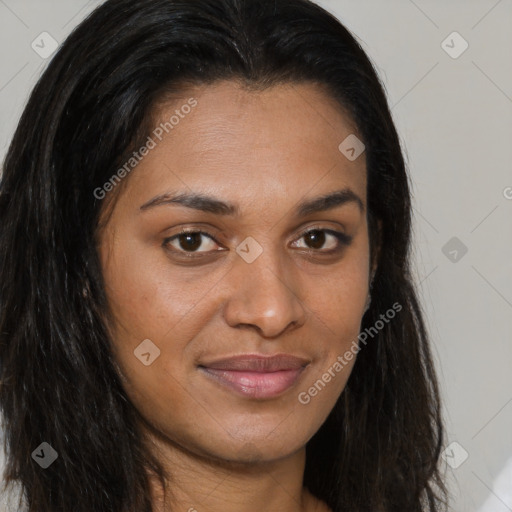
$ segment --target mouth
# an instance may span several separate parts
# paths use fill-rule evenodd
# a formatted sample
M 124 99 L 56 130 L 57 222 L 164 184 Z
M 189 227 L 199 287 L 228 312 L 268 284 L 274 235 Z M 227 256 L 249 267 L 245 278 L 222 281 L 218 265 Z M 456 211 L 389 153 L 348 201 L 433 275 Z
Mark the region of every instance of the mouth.
M 255 399 L 267 399 L 279 396 L 294 386 L 302 373 L 311 361 L 306 359 L 286 354 L 282 354 L 270 357 L 250 354 L 243 355 L 204 363 L 198 365 L 199 370 L 207 377 L 225 388 L 243 396 Z

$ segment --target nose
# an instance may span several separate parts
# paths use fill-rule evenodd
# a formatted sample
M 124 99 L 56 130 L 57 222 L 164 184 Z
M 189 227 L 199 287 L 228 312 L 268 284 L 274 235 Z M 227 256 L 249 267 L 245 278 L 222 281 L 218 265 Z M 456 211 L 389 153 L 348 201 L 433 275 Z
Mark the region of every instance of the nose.
M 235 263 L 236 268 L 233 268 L 229 274 L 231 280 L 230 295 L 226 302 L 224 309 L 224 317 L 229 326 L 236 328 L 249 327 L 257 329 L 261 336 L 271 338 L 281 335 L 286 331 L 303 325 L 306 318 L 306 309 L 303 298 L 304 290 L 300 289 L 300 284 L 291 266 L 270 255 L 268 251 L 264 251 L 254 262 L 248 263 L 241 258 Z

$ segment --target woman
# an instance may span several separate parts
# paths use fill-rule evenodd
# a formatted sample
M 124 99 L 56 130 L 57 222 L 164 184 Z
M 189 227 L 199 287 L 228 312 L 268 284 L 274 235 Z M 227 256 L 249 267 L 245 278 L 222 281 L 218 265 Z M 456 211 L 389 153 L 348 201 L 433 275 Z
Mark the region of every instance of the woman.
M 1 374 L 0 403 L 4 420 L 7 483 L 20 485 L 28 511 L 305 511 L 440 511 L 447 497 L 437 466 L 443 438 L 438 389 L 422 314 L 409 268 L 411 208 L 407 173 L 383 88 L 369 59 L 352 36 L 334 17 L 308 0 L 109 0 L 95 10 L 66 40 L 35 87 L 18 126 L 4 164 L 0 200 L 0 350 Z

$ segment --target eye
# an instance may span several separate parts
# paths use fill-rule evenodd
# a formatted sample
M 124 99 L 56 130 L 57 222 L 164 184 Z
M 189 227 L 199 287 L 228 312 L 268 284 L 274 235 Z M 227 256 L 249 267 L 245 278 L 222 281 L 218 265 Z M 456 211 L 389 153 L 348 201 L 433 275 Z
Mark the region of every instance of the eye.
M 200 257 L 204 253 L 219 252 L 215 248 L 217 244 L 214 237 L 209 233 L 204 231 L 183 229 L 180 233 L 167 238 L 163 242 L 163 246 L 173 253 L 189 258 Z M 317 252 L 325 254 L 332 254 L 340 251 L 351 242 L 353 238 L 343 233 L 328 229 L 324 229 L 317 227 L 313 227 L 304 232 L 300 235 L 299 240 L 305 239 L 307 245 L 298 248 L 308 250 L 312 252 Z M 327 242 L 328 247 L 321 250 Z
M 302 248 L 320 252 L 331 253 L 339 251 L 345 246 L 349 245 L 352 239 L 353 238 L 343 233 L 328 229 L 324 229 L 315 227 L 314 228 L 310 228 L 300 236 L 299 240 L 304 239 L 306 242 L 307 246 Z M 323 251 L 319 250 L 327 243 L 328 247 Z
M 200 252 L 211 252 L 214 245 L 215 245 L 213 236 L 206 232 L 202 231 L 182 230 L 183 231 L 171 237 L 165 239 L 163 245 L 166 247 L 172 247 L 172 251 L 181 253 L 187 256 L 191 256 L 195 253 Z M 198 251 L 199 247 L 207 249 L 203 251 Z M 207 239 L 205 244 L 203 236 Z

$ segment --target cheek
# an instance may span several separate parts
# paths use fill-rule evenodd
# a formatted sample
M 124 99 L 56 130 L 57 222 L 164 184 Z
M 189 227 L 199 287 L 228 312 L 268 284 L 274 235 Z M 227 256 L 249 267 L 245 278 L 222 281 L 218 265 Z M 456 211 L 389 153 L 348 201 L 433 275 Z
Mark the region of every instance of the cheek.
M 171 331 L 178 332 L 178 339 L 181 330 L 186 329 L 192 332 L 201 324 L 206 303 L 205 297 L 218 279 L 210 273 L 205 275 L 200 279 L 190 279 L 191 269 L 170 264 L 163 249 L 146 247 L 136 242 L 119 244 L 110 255 L 109 259 L 103 258 L 103 270 L 106 284 L 108 301 L 115 315 L 116 323 L 122 330 L 123 339 L 127 336 L 142 340 L 146 338 L 162 340 L 167 339 Z
M 114 316 L 112 320 L 113 349 L 125 390 L 136 408 L 147 418 L 170 427 L 170 422 L 177 428 L 185 419 L 193 401 L 186 385 L 188 373 L 193 365 L 188 356 L 188 349 L 191 341 L 204 327 L 212 313 L 213 286 L 221 279 L 222 275 L 205 274 L 202 279 L 191 280 L 185 267 L 173 267 L 166 259 L 162 252 L 128 244 L 120 245 L 107 258 L 103 258 L 103 271 L 107 290 L 107 297 Z M 141 356 L 147 352 L 138 350 L 144 340 L 150 340 L 154 347 L 150 344 L 149 366 L 145 365 Z M 173 414 L 168 414 L 171 401 Z
M 348 259 L 338 272 L 333 272 L 329 279 L 318 280 L 312 279 L 308 286 L 308 307 L 312 313 L 311 322 L 315 323 L 318 329 L 317 343 L 318 363 L 300 391 L 303 394 L 298 396 L 299 402 L 308 410 L 320 415 L 326 415 L 332 408 L 345 387 L 354 366 L 358 352 L 358 338 L 367 295 L 368 272 L 365 258 Z
M 351 340 L 359 334 L 360 327 L 368 292 L 367 287 L 367 268 L 363 265 L 359 265 L 338 273 L 334 273 L 327 279 L 320 281 L 313 279 L 308 285 L 307 304 L 318 321 L 323 325 L 325 330 L 331 335 L 331 343 L 325 345 L 326 350 L 331 351 L 335 348 L 339 350 L 345 346 L 348 340 Z

